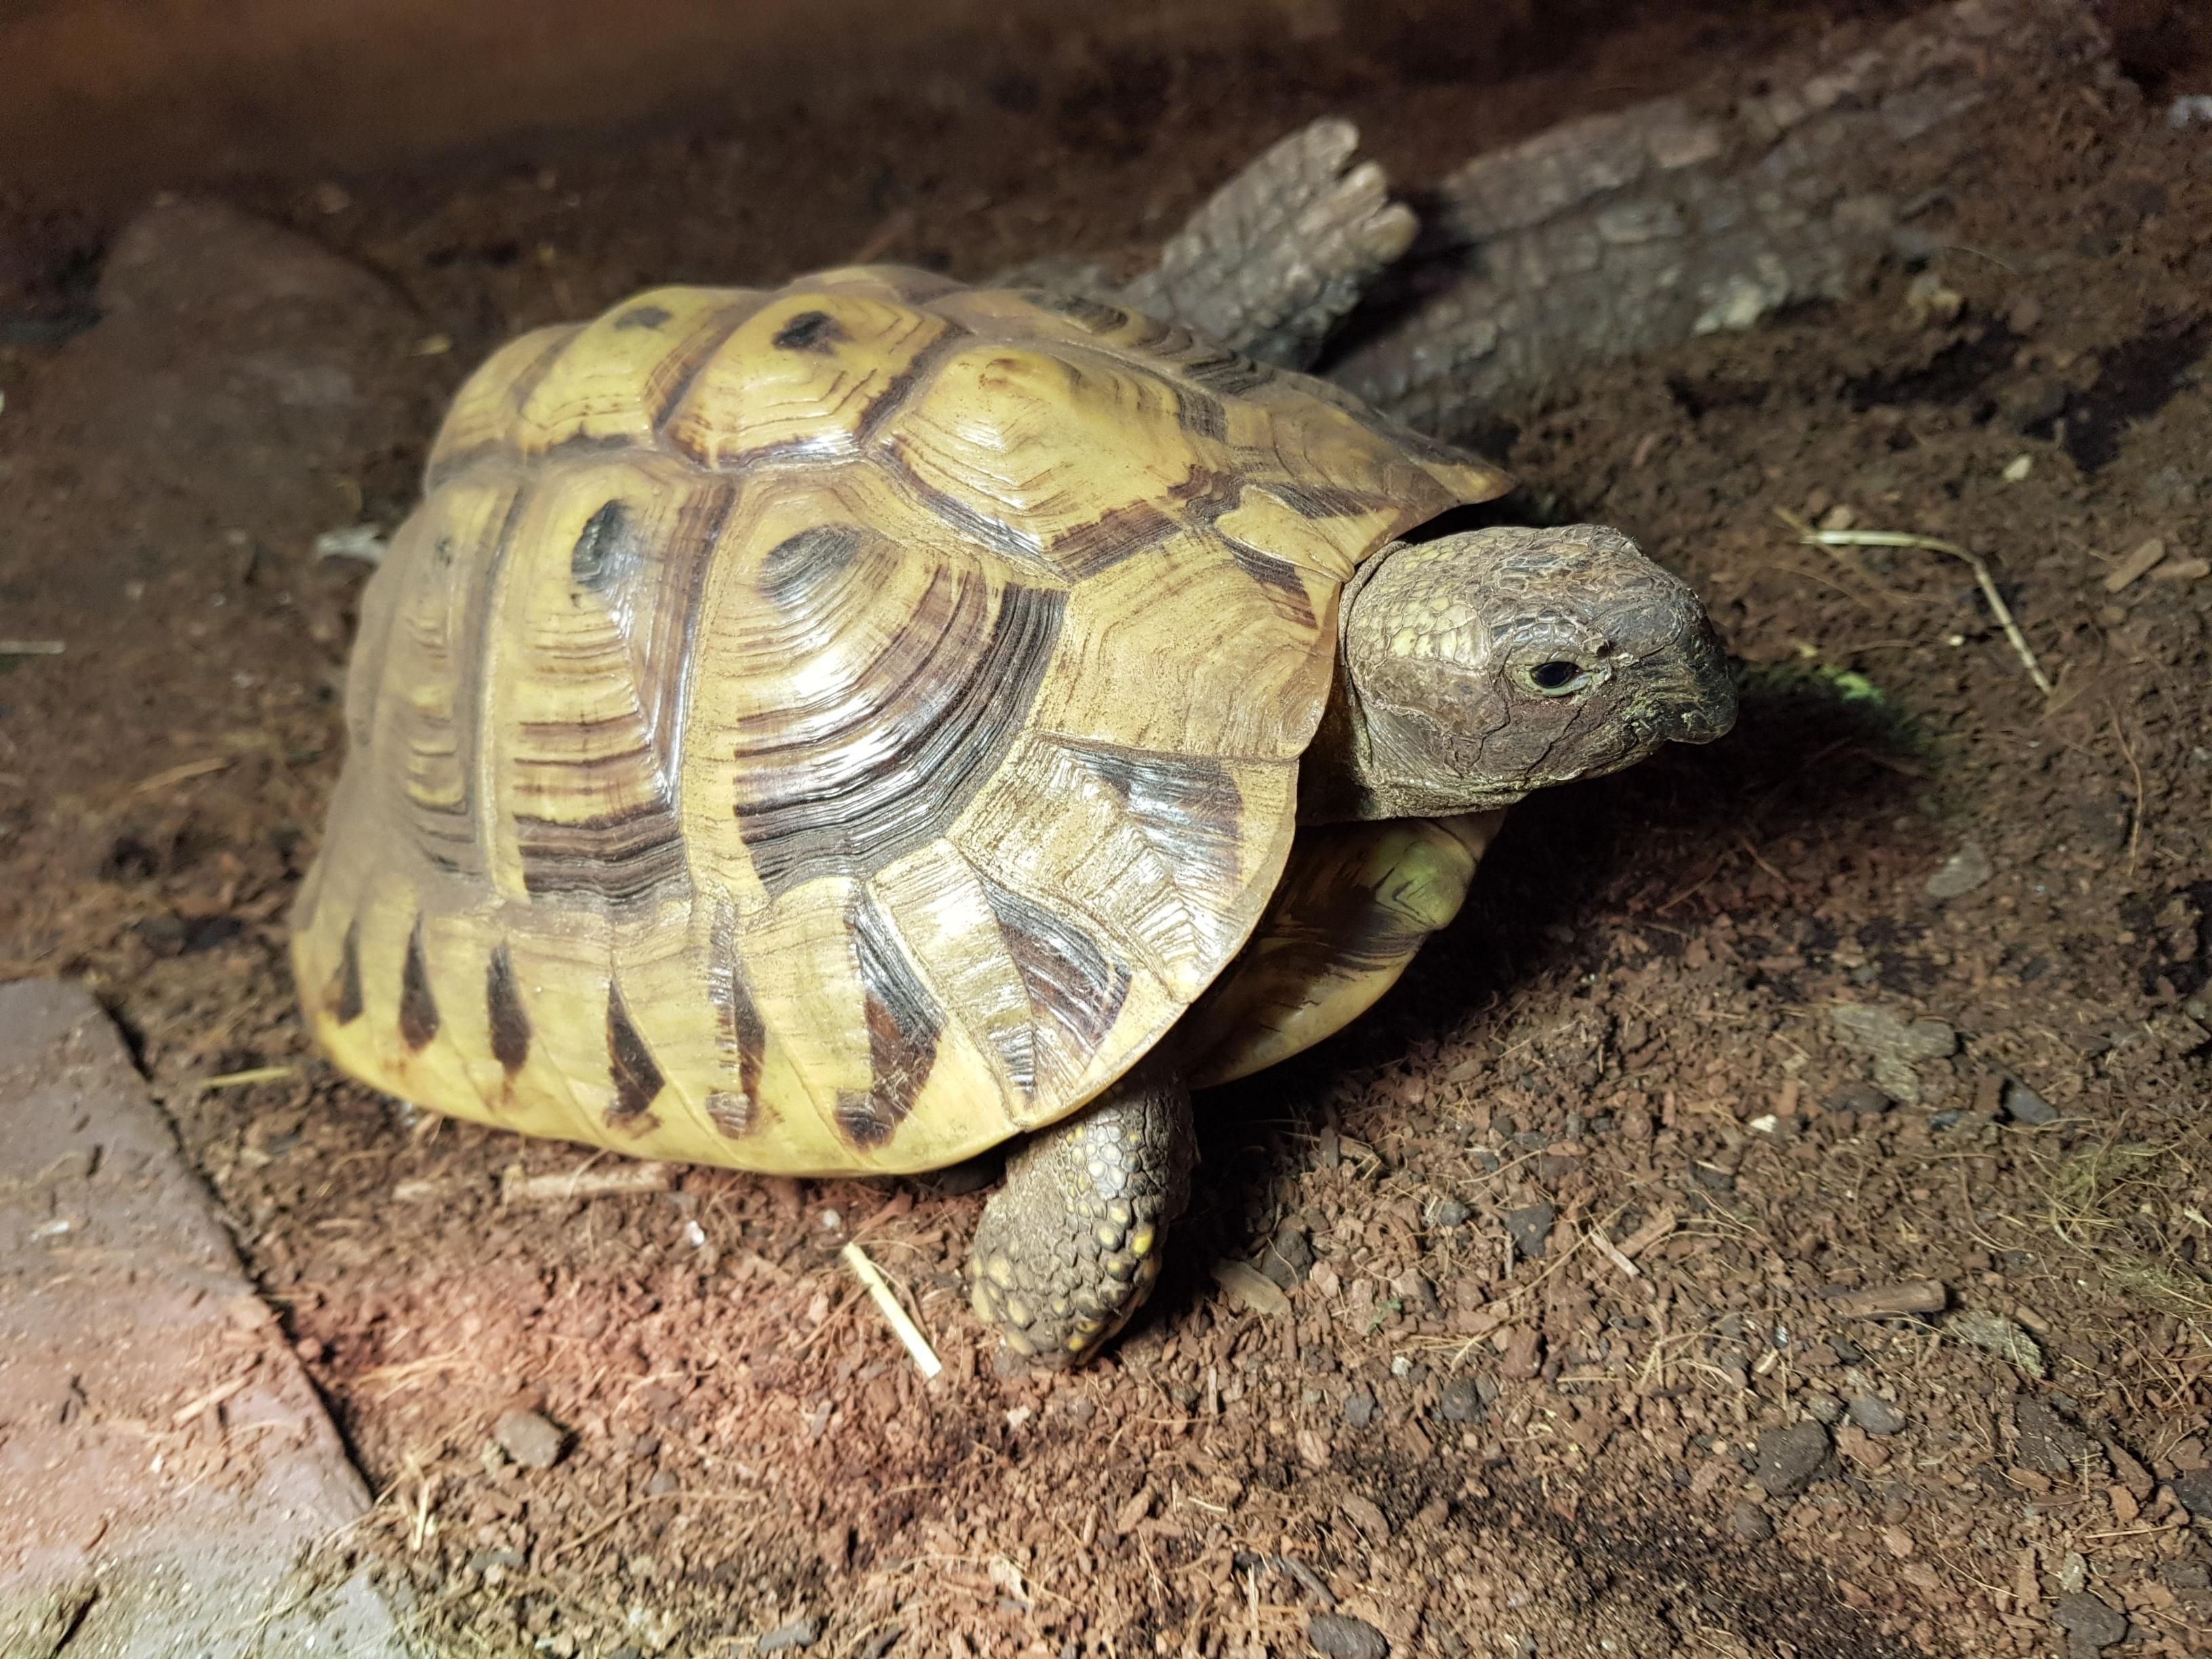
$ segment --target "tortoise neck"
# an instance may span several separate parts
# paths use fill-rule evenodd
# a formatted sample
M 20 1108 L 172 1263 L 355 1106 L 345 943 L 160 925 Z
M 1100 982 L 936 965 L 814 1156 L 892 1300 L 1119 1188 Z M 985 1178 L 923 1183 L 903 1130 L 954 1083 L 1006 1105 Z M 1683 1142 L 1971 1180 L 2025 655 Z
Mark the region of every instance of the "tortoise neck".
M 1299 779 L 1299 821 L 1304 824 L 1385 818 L 1400 815 L 1376 788 L 1371 735 L 1347 648 L 1355 598 L 1397 544 L 1370 556 L 1353 574 L 1339 597 L 1334 671 L 1328 697 L 1319 725 L 1302 761 Z

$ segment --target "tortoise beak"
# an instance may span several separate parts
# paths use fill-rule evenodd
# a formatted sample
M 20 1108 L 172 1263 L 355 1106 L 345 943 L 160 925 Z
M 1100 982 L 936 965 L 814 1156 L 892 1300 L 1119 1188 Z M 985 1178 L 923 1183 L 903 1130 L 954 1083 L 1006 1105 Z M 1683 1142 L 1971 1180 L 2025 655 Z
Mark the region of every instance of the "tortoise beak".
M 1699 617 L 1698 633 L 1684 641 L 1681 655 L 1681 690 L 1669 700 L 1659 720 L 1659 737 L 1664 744 L 1706 744 L 1727 734 L 1736 721 L 1736 677 L 1728 671 L 1728 653 L 1709 621 Z
M 1674 682 L 1655 699 L 1649 730 L 1653 743 L 1678 742 L 1702 744 L 1719 738 L 1731 729 L 1737 715 L 1737 694 L 1727 653 L 1710 621 L 1700 616 L 1695 632 L 1683 641 L 1669 678 Z

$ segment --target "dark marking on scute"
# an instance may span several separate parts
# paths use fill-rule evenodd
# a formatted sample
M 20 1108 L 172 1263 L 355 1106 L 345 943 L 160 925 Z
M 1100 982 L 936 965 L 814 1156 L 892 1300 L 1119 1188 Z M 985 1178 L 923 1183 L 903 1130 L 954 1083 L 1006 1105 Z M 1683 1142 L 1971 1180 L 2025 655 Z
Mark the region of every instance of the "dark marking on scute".
M 617 985 L 609 984 L 607 1031 L 611 1078 L 617 1097 L 605 1115 L 608 1127 L 643 1133 L 659 1126 L 647 1110 L 664 1086 L 665 1079 L 643 1039 L 629 1018 Z
M 963 539 L 983 545 L 1014 562 L 1038 569 L 1046 567 L 1036 538 L 1009 524 L 1004 517 L 988 513 L 957 494 L 939 489 L 915 471 L 904 453 L 903 434 L 894 434 L 886 453 L 899 468 L 901 482 L 924 508 L 944 522 Z
M 737 953 L 735 911 L 726 901 L 716 904 L 709 933 L 708 995 L 717 1015 L 717 1044 L 726 1066 L 737 1071 L 738 1083 L 729 1122 L 715 1112 L 713 1096 L 708 1100 L 709 1114 L 725 1134 L 740 1134 L 753 1124 L 764 1059 L 767 1033 Z M 732 1128 L 738 1103 L 743 1105 L 743 1127 Z
M 663 799 L 629 811 L 570 822 L 518 816 L 515 825 L 526 890 L 534 896 L 559 894 L 580 895 L 617 906 L 635 904 L 688 875 L 681 833 L 671 803 Z M 602 763 L 642 766 L 647 763 L 641 752 L 608 757 Z
M 632 448 L 634 440 L 623 433 L 597 434 L 586 430 L 573 433 L 550 445 L 544 453 L 550 459 L 574 459 L 594 454 L 611 453 Z
M 1209 526 L 1239 503 L 1243 489 L 1243 478 L 1239 473 L 1198 466 L 1170 490 L 1170 495 L 1183 518 L 1191 522 Z
M 820 526 L 797 533 L 769 550 L 762 564 L 761 586 L 763 593 L 779 610 L 801 608 L 823 584 L 842 573 L 872 538 L 869 533 L 850 526 Z
M 1269 600 L 1290 619 L 1306 628 L 1316 625 L 1316 619 L 1299 571 L 1291 562 L 1237 543 L 1233 544 L 1233 556 L 1239 568 L 1268 591 Z
M 1314 520 L 1358 516 L 1372 511 L 1376 504 L 1373 499 L 1359 492 L 1327 483 L 1271 482 L 1264 489 L 1302 516 Z
M 1000 885 L 977 873 L 1010 955 L 1021 978 L 1031 1007 L 1033 1026 L 1050 1022 L 1066 1032 L 1079 1055 L 1088 1055 L 1104 1039 L 1121 1011 L 1132 979 L 1127 967 L 1110 958 L 1087 933 L 1046 905 Z M 1033 1077 L 1019 1079 L 1024 1087 L 1034 1087 Z
M 794 315 L 774 335 L 772 343 L 777 349 L 828 354 L 836 343 L 850 337 L 848 332 L 836 319 L 825 311 L 811 310 Z
M 478 844 L 476 821 L 466 800 L 456 806 L 432 805 L 410 795 L 409 799 L 415 810 L 418 850 L 436 870 L 447 873 L 472 872 L 478 868 Z
M 1243 397 L 1259 386 L 1279 378 L 1279 372 L 1248 357 L 1222 349 L 1176 363 L 1176 372 L 1194 384 L 1221 397 Z
M 855 446 L 864 446 L 871 442 L 885 421 L 902 405 L 916 384 L 931 373 L 943 358 L 964 347 L 970 337 L 970 331 L 939 317 L 947 331 L 919 351 L 906 366 L 886 382 L 883 390 L 869 403 L 853 428 Z
M 1209 393 L 1186 388 L 1177 388 L 1177 422 L 1184 431 L 1212 442 L 1224 442 L 1227 434 L 1226 410 L 1219 399 Z
M 331 1015 L 340 1024 L 348 1024 L 361 1016 L 365 1007 L 359 956 L 359 923 L 357 919 L 349 925 L 343 941 L 340 963 L 326 996 Z
M 1019 297 L 1028 303 L 1069 320 L 1096 335 L 1117 331 L 1128 325 L 1132 314 L 1121 307 L 1085 296 L 1047 289 L 1024 290 Z
M 596 510 L 586 523 L 570 552 L 571 579 L 580 586 L 593 592 L 604 592 L 634 572 L 641 557 L 625 504 L 618 499 L 611 499 Z
M 1090 579 L 1188 529 L 1209 526 L 1237 505 L 1244 486 L 1238 474 L 1196 465 L 1169 491 L 1164 506 L 1144 500 L 1105 511 L 1098 519 L 1065 532 L 1051 544 L 1050 555 L 1071 580 L 1079 581 Z
M 822 874 L 867 877 L 944 833 L 999 764 L 1025 718 L 1056 645 L 1065 603 L 1062 592 L 1010 585 L 1000 592 L 996 615 L 987 623 L 988 589 L 975 572 L 943 569 L 923 595 L 909 623 L 844 696 L 844 721 L 803 746 L 794 746 L 781 712 L 749 719 L 734 736 L 741 792 L 732 808 L 757 873 L 771 899 Z
M 514 1076 L 526 1061 L 533 1036 L 532 1024 L 521 1000 L 507 943 L 502 940 L 491 953 L 486 973 L 486 1006 L 492 1052 L 509 1078 Z
M 641 329 L 656 329 L 669 320 L 672 313 L 659 305 L 645 305 L 633 307 L 617 318 L 613 327 L 617 331 Z
M 1231 774 L 1216 761 L 1060 738 L 1057 742 L 1103 780 L 1120 799 L 1124 811 L 1180 870 L 1197 874 L 1216 890 L 1232 882 L 1239 864 L 1237 845 L 1243 801 Z
M 719 1133 L 731 1139 L 743 1139 L 751 1133 L 760 1120 L 755 1097 L 738 1091 L 710 1090 L 703 1100 L 704 1111 Z
M 420 1051 L 436 1036 L 441 1019 L 428 980 L 423 945 L 422 918 L 418 915 L 410 934 L 404 961 L 398 1008 L 398 1030 L 410 1050 Z
M 1340 389 L 1328 388 L 1328 400 L 1370 434 L 1398 449 L 1413 460 L 1460 467 L 1483 464 L 1463 450 L 1431 437 L 1384 414 Z
M 863 890 L 848 917 L 864 1000 L 864 1018 L 869 1042 L 872 1081 L 867 1091 L 841 1091 L 836 1112 L 841 1129 L 857 1147 L 870 1148 L 884 1144 L 911 1111 L 933 1069 L 944 1022 L 943 1012 L 907 960 L 893 927 L 872 898 Z
M 1072 529 L 1054 539 L 1050 550 L 1054 561 L 1072 580 L 1087 580 L 1170 538 L 1181 526 L 1178 520 L 1150 501 L 1138 501 L 1108 510 L 1096 519 Z

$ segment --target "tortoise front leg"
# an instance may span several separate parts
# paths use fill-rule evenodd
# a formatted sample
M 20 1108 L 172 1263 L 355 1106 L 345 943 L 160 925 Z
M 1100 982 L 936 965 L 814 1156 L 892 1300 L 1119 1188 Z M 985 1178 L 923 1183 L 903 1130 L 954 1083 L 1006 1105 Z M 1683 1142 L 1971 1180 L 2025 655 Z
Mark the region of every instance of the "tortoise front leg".
M 1504 816 L 1495 811 L 1449 817 L 1352 822 L 1301 828 L 1271 906 L 1245 947 L 1177 1027 L 1173 1042 L 1194 1086 L 1206 1087 L 1249 1075 L 1323 1041 L 1363 1014 L 1396 981 L 1427 939 L 1458 915 L 1477 864 Z
M 988 1202 L 974 1239 L 970 1266 L 973 1304 L 979 1317 L 1000 1330 L 1009 1350 L 1042 1366 L 1064 1366 L 1085 1360 L 1121 1328 L 1147 1297 L 1158 1276 L 1164 1234 L 1187 1203 L 1196 1152 L 1188 1089 L 1172 1070 L 1148 1063 L 1074 1115 L 1036 1133 L 1009 1158 L 1004 1184 Z

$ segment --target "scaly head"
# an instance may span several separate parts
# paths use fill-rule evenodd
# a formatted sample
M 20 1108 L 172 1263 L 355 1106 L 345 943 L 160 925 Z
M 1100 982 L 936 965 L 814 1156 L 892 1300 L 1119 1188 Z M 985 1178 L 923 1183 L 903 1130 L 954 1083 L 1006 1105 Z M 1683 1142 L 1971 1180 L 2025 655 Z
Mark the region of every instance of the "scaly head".
M 1644 556 L 1626 536 L 1601 526 L 1494 527 L 1391 545 L 1364 567 L 1344 599 L 1341 668 L 1308 789 L 1309 817 L 1361 818 L 1449 814 L 1506 805 L 1541 787 L 1619 770 L 1670 741 L 1709 742 L 1732 726 L 1736 701 L 1722 646 L 1694 592 Z

